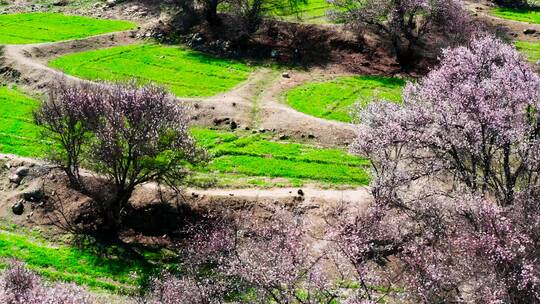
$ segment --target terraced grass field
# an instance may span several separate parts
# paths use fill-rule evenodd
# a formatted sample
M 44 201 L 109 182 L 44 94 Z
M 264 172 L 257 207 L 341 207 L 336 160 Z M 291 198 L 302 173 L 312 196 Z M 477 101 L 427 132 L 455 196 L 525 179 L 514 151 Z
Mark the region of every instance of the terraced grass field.
M 43 156 L 48 142 L 41 140 L 40 129 L 33 123 L 32 112 L 39 104 L 39 102 L 21 93 L 15 88 L 4 86 L 0 86 L 0 153 L 13 154 L 24 156 Z
M 213 159 L 208 166 L 193 168 L 196 173 L 192 181 L 199 186 L 234 186 L 238 187 L 253 186 L 282 186 L 301 185 L 305 183 L 315 183 L 333 185 L 363 185 L 368 183 L 369 177 L 363 167 L 368 165 L 367 161 L 348 154 L 344 150 L 334 149 L 323 149 L 308 145 L 281 141 L 273 141 L 272 135 L 266 134 L 236 133 L 195 128 L 192 132 L 194 137 L 212 154 Z M 42 139 L 39 128 L 32 123 L 32 112 L 39 103 L 14 89 L 0 86 L 0 153 L 8 153 L 33 157 L 44 157 L 50 143 Z
M 290 106 L 298 111 L 321 118 L 346 122 L 351 122 L 350 112 L 355 103 L 365 104 L 369 102 L 374 98 L 379 98 L 397 102 L 401 101 L 401 92 L 405 82 L 403 79 L 372 76 L 348 76 L 346 77 L 339 77 L 329 81 L 307 83 L 296 87 L 287 92 L 285 96 L 286 101 Z
M 501 18 L 524 22 L 536 24 L 540 24 L 540 8 L 524 9 L 502 8 L 496 8 L 492 10 L 492 14 L 496 16 Z
M 517 49 L 522 52 L 526 56 L 529 61 L 535 63 L 539 61 L 540 61 L 540 43 L 536 42 L 531 42 L 517 41 L 515 44 Z
M 268 187 L 277 186 L 300 186 L 306 183 L 314 183 L 330 185 L 367 185 L 370 179 L 368 174 L 364 169 L 369 165 L 368 161 L 351 155 L 342 150 L 336 149 L 323 149 L 308 145 L 283 141 L 284 142 L 272 141 L 271 135 L 265 134 L 236 133 L 203 129 L 193 129 L 192 133 L 199 143 L 209 151 L 213 158 L 208 167 L 200 169 L 194 181 L 199 184 L 207 183 L 213 187 L 215 182 L 219 186 L 242 186 L 247 185 Z
M 52 67 L 59 69 L 68 74 L 91 80 L 120 80 L 134 78 L 142 82 L 153 82 L 167 86 L 176 96 L 189 97 L 203 97 L 215 95 L 229 90 L 248 78 L 255 69 L 240 62 L 215 58 L 179 47 L 173 47 L 154 44 L 138 44 L 136 45 L 122 46 L 92 51 L 71 54 L 55 59 L 48 64 Z
M 58 13 L 22 13 L 20 14 L 10 14 L 0 15 L 0 44 L 23 44 L 49 42 L 67 40 L 82 38 L 106 33 L 131 29 L 135 27 L 134 23 L 116 20 L 103 20 L 79 16 L 65 15 Z

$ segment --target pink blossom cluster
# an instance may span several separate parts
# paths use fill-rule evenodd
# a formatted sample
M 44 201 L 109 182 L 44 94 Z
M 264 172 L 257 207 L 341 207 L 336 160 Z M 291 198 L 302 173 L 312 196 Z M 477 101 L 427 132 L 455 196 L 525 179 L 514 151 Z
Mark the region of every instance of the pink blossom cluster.
M 70 284 L 48 284 L 42 281 L 40 277 L 28 269 L 21 263 L 12 262 L 0 277 L 0 303 L 9 304 L 86 304 L 95 303 L 92 297 L 78 286 Z
M 201 161 L 206 156 L 203 150 L 198 148 L 189 133 L 189 107 L 181 103 L 164 88 L 150 84 L 140 87 L 134 82 L 126 83 L 72 84 L 63 79 L 49 90 L 49 97 L 35 114 L 36 122 L 46 130 L 49 137 L 58 143 L 61 149 L 51 154 L 63 168 L 75 187 L 84 188 L 84 184 L 79 175 L 79 167 L 83 164 L 88 168 L 108 177 L 113 191 L 110 201 L 104 203 L 107 230 L 117 230 L 121 228 L 121 210 L 128 210 L 130 198 L 136 186 L 151 181 L 176 186 L 189 174 L 188 165 Z
M 221 216 L 208 219 L 206 224 L 197 224 L 191 230 L 193 236 L 182 249 L 183 261 L 182 265 L 183 273 L 180 277 L 168 276 L 165 283 L 161 280 L 155 281 L 150 296 L 154 298 L 169 297 L 178 301 L 168 303 L 220 303 L 235 294 L 245 294 L 248 298 L 234 300 L 244 303 L 329 303 L 338 297 L 338 293 L 323 274 L 320 262 L 320 256 L 310 254 L 304 223 L 299 217 L 281 209 L 276 209 L 270 218 L 260 219 L 250 215 Z M 186 285 L 185 287 L 170 289 L 161 287 L 168 284 Z M 177 299 L 183 299 L 187 302 L 182 302 Z M 185 290 L 189 286 L 189 290 Z

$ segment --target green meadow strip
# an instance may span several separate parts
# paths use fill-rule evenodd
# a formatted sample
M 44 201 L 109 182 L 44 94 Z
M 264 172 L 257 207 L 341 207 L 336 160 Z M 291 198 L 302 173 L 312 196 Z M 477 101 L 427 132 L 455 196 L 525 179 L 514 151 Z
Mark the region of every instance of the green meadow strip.
M 16 154 L 22 156 L 36 156 L 41 157 L 45 155 L 46 147 L 50 144 L 41 138 L 41 129 L 33 123 L 32 112 L 39 106 L 39 102 L 23 94 L 13 87 L 4 86 L 0 86 L 0 153 L 11 154 Z
M 326 81 L 305 83 L 292 89 L 285 94 L 286 101 L 290 106 L 298 111 L 320 118 L 345 122 L 351 122 L 351 112 L 355 103 L 366 104 L 370 102 L 375 98 L 384 99 L 397 102 L 401 101 L 401 92 L 405 82 L 403 79 L 373 76 L 345 76 Z
M 134 23 L 125 21 L 96 19 L 82 16 L 66 15 L 58 13 L 23 13 L 19 14 L 8 14 L 0 15 L 0 44 L 23 44 L 49 42 L 77 39 L 113 32 L 132 29 L 136 27 Z
M 535 24 L 540 24 L 540 8 L 523 9 L 509 8 L 496 8 L 492 10 L 492 14 L 498 17 L 511 20 L 530 23 Z
M 109 81 L 130 79 L 134 78 L 142 83 L 153 82 L 166 86 L 177 96 L 188 97 L 204 97 L 211 96 L 228 91 L 247 79 L 254 69 L 240 62 L 213 57 L 179 47 L 154 44 L 135 44 L 137 45 L 121 46 L 66 55 L 49 62 L 50 66 L 71 75 L 90 80 L 105 80 Z
M 540 42 L 531 42 L 517 41 L 516 43 L 515 41 L 516 48 L 525 55 L 528 60 L 533 63 L 537 63 L 540 59 Z
M 239 176 L 239 180 L 248 177 L 264 177 L 289 179 L 291 184 L 298 185 L 299 180 L 310 182 L 337 185 L 367 185 L 370 179 L 366 169 L 369 164 L 368 160 L 351 155 L 340 149 L 321 148 L 309 145 L 283 141 L 279 142 L 273 141 L 268 135 L 256 134 L 240 134 L 223 131 L 217 131 L 205 129 L 193 129 L 192 133 L 201 146 L 205 147 L 213 157 L 208 166 L 198 170 L 209 173 L 216 172 L 220 174 L 228 173 Z M 254 185 L 261 185 L 261 181 L 256 179 Z

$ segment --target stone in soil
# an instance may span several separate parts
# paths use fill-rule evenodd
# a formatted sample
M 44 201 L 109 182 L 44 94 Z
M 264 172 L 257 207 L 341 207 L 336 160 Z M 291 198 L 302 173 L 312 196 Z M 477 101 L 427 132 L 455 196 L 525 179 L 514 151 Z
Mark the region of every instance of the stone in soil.
M 15 174 L 21 177 L 24 177 L 28 175 L 29 173 L 29 168 L 24 166 L 17 168 L 15 172 Z
M 12 211 L 15 215 L 19 215 L 23 214 L 24 210 L 24 205 L 22 201 L 17 201 L 12 207 Z
M 18 185 L 20 184 L 21 180 L 22 180 L 20 176 L 16 174 L 14 174 L 10 176 L 9 179 L 10 182 L 15 184 Z

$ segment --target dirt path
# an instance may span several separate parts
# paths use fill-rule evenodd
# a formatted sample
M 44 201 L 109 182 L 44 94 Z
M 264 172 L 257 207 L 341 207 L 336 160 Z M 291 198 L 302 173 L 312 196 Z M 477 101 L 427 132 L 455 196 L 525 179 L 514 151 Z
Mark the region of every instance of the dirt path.
M 8 45 L 4 46 L 3 53 L 0 59 L 0 66 L 7 68 L 11 71 L 11 76 L 15 77 L 17 81 L 31 88 L 40 90 L 48 86 L 51 82 L 60 77 L 65 77 L 72 81 L 82 81 L 79 79 L 62 73 L 47 66 L 46 63 L 52 59 L 70 53 L 122 45 L 132 44 L 136 42 L 134 31 L 117 32 L 105 34 L 82 39 L 54 42 L 34 44 Z
M 209 196 L 219 198 L 231 197 L 244 198 L 255 201 L 262 200 L 275 200 L 279 201 L 293 198 L 299 200 L 300 198 L 304 202 L 312 202 L 321 201 L 335 203 L 344 202 L 355 203 L 363 205 L 371 200 L 371 195 L 368 187 L 361 187 L 353 189 L 344 190 L 322 189 L 312 187 L 300 188 L 284 188 L 262 189 L 255 189 L 251 188 L 245 189 L 208 189 L 204 190 L 196 189 L 186 189 L 186 192 L 196 196 Z M 298 194 L 298 190 L 302 190 L 303 195 Z
M 281 188 L 259 189 L 255 188 L 235 189 L 208 189 L 188 188 L 184 189 L 184 194 L 189 200 L 198 202 L 203 201 L 206 203 L 213 202 L 232 202 L 236 203 L 265 202 L 274 202 L 289 203 L 303 206 L 309 208 L 314 206 L 335 205 L 344 202 L 358 206 L 365 206 L 370 202 L 372 198 L 369 187 L 360 187 L 352 189 L 341 190 L 333 189 L 323 189 L 310 186 L 300 188 Z M 50 167 L 46 161 L 23 157 L 10 154 L 0 154 L 0 164 L 5 163 L 9 163 L 11 168 L 23 165 L 30 167 Z M 155 194 L 158 187 L 156 183 L 148 183 L 139 188 L 136 196 L 147 196 Z M 0 201 L 6 200 L 18 193 L 19 189 L 14 189 L 11 187 L 6 187 L 9 191 L 0 191 Z M 6 173 L 6 166 L 0 169 L 0 176 L 6 177 L 10 175 Z M 7 178 L 0 181 L 0 184 L 9 184 Z M 83 175 L 92 176 L 96 176 L 89 172 L 82 172 Z

